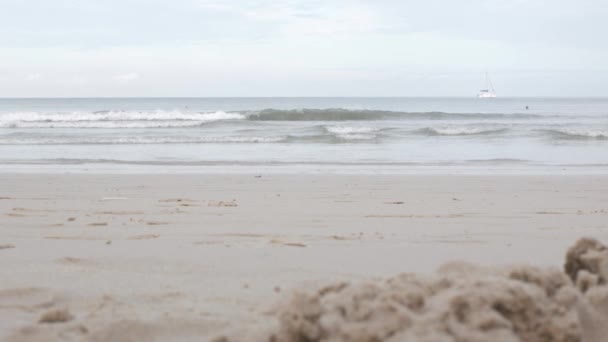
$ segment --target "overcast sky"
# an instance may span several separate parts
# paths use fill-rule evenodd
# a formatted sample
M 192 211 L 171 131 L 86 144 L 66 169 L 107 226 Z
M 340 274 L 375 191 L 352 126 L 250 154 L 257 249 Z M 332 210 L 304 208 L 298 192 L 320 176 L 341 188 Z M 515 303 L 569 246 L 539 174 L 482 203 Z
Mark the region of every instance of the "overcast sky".
M 474 96 L 484 83 L 484 72 L 489 71 L 499 96 L 608 96 L 608 5 L 602 0 L 312 0 L 0 0 L 0 97 L 141 96 Z

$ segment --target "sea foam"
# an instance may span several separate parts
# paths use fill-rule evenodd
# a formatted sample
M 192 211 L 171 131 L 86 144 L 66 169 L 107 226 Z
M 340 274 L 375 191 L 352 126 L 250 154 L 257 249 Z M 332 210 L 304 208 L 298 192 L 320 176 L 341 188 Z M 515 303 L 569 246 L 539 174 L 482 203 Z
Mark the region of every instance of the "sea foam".
M 560 139 L 608 139 L 608 130 L 594 129 L 554 129 L 552 130 L 547 130 L 548 133 Z
M 492 134 L 505 132 L 507 128 L 487 127 L 429 127 L 421 130 L 424 133 L 431 135 L 444 135 L 448 136 L 469 135 Z
M 171 127 L 177 127 L 194 126 L 209 122 L 225 120 L 244 120 L 247 116 L 237 113 L 220 111 L 205 113 L 194 113 L 178 111 L 108 111 L 86 112 L 13 112 L 0 114 L 0 127 L 27 128 L 56 128 L 77 127 L 90 128 L 117 128 L 124 127 L 128 128 Z

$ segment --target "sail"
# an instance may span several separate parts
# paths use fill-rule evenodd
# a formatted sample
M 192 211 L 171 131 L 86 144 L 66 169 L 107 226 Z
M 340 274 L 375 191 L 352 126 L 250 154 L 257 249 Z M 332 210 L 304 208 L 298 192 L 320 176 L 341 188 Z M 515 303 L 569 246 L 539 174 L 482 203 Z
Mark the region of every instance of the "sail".
M 480 90 L 478 94 L 478 98 L 495 98 L 496 94 L 495 90 L 488 73 L 486 71 L 485 78 L 485 89 Z

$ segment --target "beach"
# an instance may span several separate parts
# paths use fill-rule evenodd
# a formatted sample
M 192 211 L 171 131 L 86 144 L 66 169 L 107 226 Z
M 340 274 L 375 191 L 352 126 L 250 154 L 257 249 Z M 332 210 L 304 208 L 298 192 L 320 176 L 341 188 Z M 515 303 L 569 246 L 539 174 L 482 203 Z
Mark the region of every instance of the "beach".
M 0 18 L 0 342 L 608 342 L 608 45 L 601 35 L 608 27 L 608 7 L 603 1 L 487 1 L 158 0 L 54 1 L 2 1 Z
M 277 324 L 271 310 L 292 292 L 336 281 L 359 281 L 389 277 L 405 272 L 432 273 L 444 263 L 457 260 L 487 266 L 526 264 L 543 267 L 562 267 L 566 250 L 579 238 L 586 236 L 608 241 L 608 175 L 374 175 L 241 173 L 230 175 L 208 174 L 116 174 L 89 173 L 65 174 L 57 173 L 3 174 L 0 179 L 0 339 L 10 341 L 85 340 L 206 340 L 236 329 L 252 331 Z M 70 318 L 65 324 L 38 323 L 45 311 L 68 309 Z

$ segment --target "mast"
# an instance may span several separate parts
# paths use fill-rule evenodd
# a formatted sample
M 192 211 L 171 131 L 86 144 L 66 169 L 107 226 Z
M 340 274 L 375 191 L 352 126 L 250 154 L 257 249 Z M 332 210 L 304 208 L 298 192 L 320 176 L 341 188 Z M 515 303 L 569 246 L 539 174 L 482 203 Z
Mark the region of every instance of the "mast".
M 496 96 L 495 90 L 493 84 L 491 80 L 488 72 L 485 72 L 485 89 L 480 90 L 479 95 L 478 93 L 478 98 L 495 98 Z
M 487 89 L 493 93 L 495 93 L 495 90 L 492 83 L 488 72 L 486 72 L 486 89 Z

